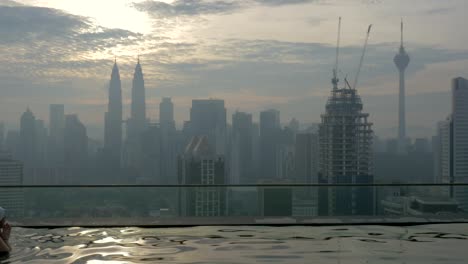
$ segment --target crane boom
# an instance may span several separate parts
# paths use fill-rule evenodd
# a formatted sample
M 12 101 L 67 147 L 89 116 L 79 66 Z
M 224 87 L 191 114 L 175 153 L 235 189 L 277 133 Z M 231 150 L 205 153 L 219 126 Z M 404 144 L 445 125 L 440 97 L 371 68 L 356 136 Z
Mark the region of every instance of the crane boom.
M 336 89 L 338 88 L 338 84 L 339 80 L 337 76 L 338 74 L 339 53 L 340 44 L 341 32 L 341 17 L 339 17 L 338 30 L 337 42 L 336 47 L 336 58 L 334 67 L 333 72 L 333 78 L 332 80 L 333 88 Z
M 372 26 L 372 24 L 370 24 L 368 28 L 368 29 L 364 45 L 357 72 L 355 78 L 354 82 L 353 89 L 356 89 L 360 73 L 363 63 L 363 62 L 367 47 L 370 34 Z

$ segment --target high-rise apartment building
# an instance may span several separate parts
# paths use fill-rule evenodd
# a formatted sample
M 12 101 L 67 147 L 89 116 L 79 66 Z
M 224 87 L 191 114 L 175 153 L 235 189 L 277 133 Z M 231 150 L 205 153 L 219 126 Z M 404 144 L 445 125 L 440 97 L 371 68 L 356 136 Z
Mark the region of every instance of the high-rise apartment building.
M 460 77 L 452 80 L 452 153 L 453 175 L 453 183 L 468 183 L 468 80 Z M 458 201 L 461 208 L 468 211 L 468 191 L 466 187 L 455 187 L 454 192 L 454 198 Z
M 179 160 L 179 169 L 178 171 L 180 184 L 200 184 L 208 187 L 201 187 L 185 188 L 181 191 L 179 201 L 180 201 L 179 208 L 181 216 L 224 216 L 226 208 L 226 195 L 221 188 L 208 186 L 218 184 L 223 184 L 226 182 L 225 178 L 224 161 L 223 157 L 216 154 L 214 150 L 211 146 L 206 136 L 196 137 L 192 138 L 186 148 L 184 153 Z
M 19 185 L 23 184 L 23 164 L 19 161 L 13 160 L 10 153 L 0 150 L 0 186 L 13 185 Z M 24 210 L 24 195 L 23 190 L 17 189 L 2 189 L 0 193 L 0 205 L 9 211 L 9 215 L 15 217 L 22 217 Z

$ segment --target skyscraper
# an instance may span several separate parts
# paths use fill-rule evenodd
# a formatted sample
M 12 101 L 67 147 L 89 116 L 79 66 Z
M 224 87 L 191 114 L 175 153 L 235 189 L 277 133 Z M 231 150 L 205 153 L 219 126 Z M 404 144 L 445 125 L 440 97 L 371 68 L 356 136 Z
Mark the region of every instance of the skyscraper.
M 161 102 L 159 106 L 159 118 L 161 125 L 172 126 L 176 127 L 175 126 L 174 121 L 174 106 L 172 102 L 170 97 L 164 97 Z
M 4 144 L 5 132 L 5 128 L 4 123 L 0 122 L 0 151 L 4 148 Z
M 88 140 L 86 127 L 82 124 L 77 115 L 66 115 L 65 121 L 64 138 L 64 163 L 67 168 L 79 169 L 87 166 L 88 154 Z
M 191 136 L 207 136 L 210 145 L 214 147 L 216 154 L 222 155 L 226 155 L 226 111 L 224 103 L 224 100 L 206 99 L 200 100 L 192 100 L 192 107 L 190 111 L 190 124 L 189 128 Z
M 121 83 L 119 71 L 116 61 L 115 62 L 112 70 L 111 79 L 109 84 L 108 103 L 108 110 L 105 114 L 105 124 L 104 147 L 105 162 L 110 166 L 117 168 L 120 167 L 121 160 L 122 138 L 122 104 Z
M 253 161 L 252 157 L 253 153 L 253 130 L 252 115 L 247 113 L 237 112 L 232 115 L 232 142 L 230 159 L 231 157 L 231 173 L 230 175 L 231 179 L 230 183 L 235 184 L 240 184 L 255 183 L 255 179 L 253 173 Z
M 11 185 L 19 185 L 23 184 L 23 165 L 21 162 L 13 160 L 10 153 L 0 150 L 0 186 Z M 3 189 L 0 193 L 0 204 L 9 211 L 9 215 L 16 217 L 20 217 L 23 215 L 24 205 L 24 195 L 23 190 L 19 189 Z
M 35 125 L 36 127 L 36 118 L 28 107 L 27 110 L 23 113 L 21 117 L 20 124 L 19 156 L 24 165 L 25 169 L 30 169 L 35 167 L 36 149 L 36 141 L 37 139 Z
M 184 140 L 181 140 L 176 130 L 174 118 L 174 106 L 170 98 L 163 98 L 159 106 L 159 116 L 161 132 L 161 153 L 164 153 L 161 156 L 161 165 L 162 183 L 171 184 L 177 184 L 177 158 L 180 153 L 182 153 L 184 146 Z
M 453 182 L 452 149 L 452 137 L 453 125 L 451 116 L 446 119 L 446 120 L 438 122 L 437 127 L 437 134 L 435 137 L 434 144 L 434 181 L 436 183 L 449 183 Z
M 145 91 L 145 85 L 143 75 L 142 68 L 140 64 L 140 59 L 138 58 L 137 64 L 135 68 L 132 85 L 132 91 L 131 114 L 131 120 L 128 133 L 128 138 L 138 138 L 145 129 L 147 120 L 146 119 L 146 114 Z
M 141 143 L 141 157 L 138 161 L 139 166 L 140 170 L 140 182 L 144 182 L 156 184 L 161 184 L 168 183 L 163 181 L 162 176 L 162 166 L 163 155 L 161 145 L 162 141 L 161 130 L 159 124 L 149 124 L 147 130 L 142 134 Z
M 468 80 L 460 77 L 452 80 L 452 115 L 453 129 L 452 134 L 453 138 L 452 144 L 453 148 L 452 153 L 453 175 L 453 182 L 458 183 L 468 183 L 468 103 Z M 468 191 L 466 187 L 456 187 L 454 191 L 454 197 L 459 203 L 461 208 L 468 211 Z
M 145 90 L 143 74 L 139 59 L 139 57 L 135 68 L 132 85 L 131 117 L 127 120 L 127 129 L 125 146 L 123 152 L 123 159 L 125 163 L 125 167 L 129 167 L 135 169 L 141 169 L 142 149 L 142 137 L 147 127 L 145 95 Z
M 63 155 L 64 133 L 65 121 L 64 104 L 51 104 L 49 108 L 49 129 L 48 152 L 48 161 L 51 166 L 57 166 L 63 164 Z
M 398 150 L 400 154 L 406 152 L 406 142 L 407 144 L 406 135 L 406 123 L 405 100 L 405 71 L 410 62 L 410 58 L 406 52 L 403 43 L 403 22 L 401 22 L 401 41 L 399 51 L 394 58 L 394 62 L 399 72 L 399 118 L 398 141 Z
M 43 120 L 37 119 L 35 123 L 36 145 L 36 155 L 35 159 L 36 167 L 44 167 L 44 166 L 46 162 L 47 150 L 48 136 L 47 138 L 48 133 L 47 129 Z
M 320 151 L 319 166 L 319 178 L 321 183 L 338 184 L 373 183 L 372 166 L 372 140 L 373 132 L 371 128 L 372 124 L 368 120 L 369 114 L 362 112 L 363 106 L 361 99 L 354 88 L 334 88 L 326 105 L 326 112 L 321 116 L 322 120 L 319 130 L 319 147 Z M 323 215 L 347 215 L 352 214 L 371 215 L 373 211 L 373 194 L 369 188 L 357 187 L 347 187 L 345 188 L 330 188 L 322 189 L 320 196 L 319 213 Z
M 179 160 L 179 167 L 178 171 L 180 184 L 201 184 L 206 186 L 225 183 L 225 179 L 224 160 L 222 156 L 216 154 L 214 150 L 211 146 L 206 136 L 194 136 L 187 146 L 184 153 Z M 196 187 L 194 188 L 183 188 L 180 194 L 179 205 L 180 215 L 185 216 L 224 216 L 226 208 L 226 196 L 221 188 L 213 187 Z
M 260 159 L 260 175 L 258 175 L 258 179 L 275 179 L 278 177 L 277 172 L 277 162 L 278 162 L 277 158 L 279 149 L 278 149 L 280 142 L 281 133 L 280 116 L 280 112 L 271 108 L 270 110 L 260 112 L 260 153 L 259 151 Z
M 296 135 L 295 150 L 295 182 L 300 183 L 311 183 L 315 184 L 318 183 L 318 159 L 319 155 L 318 146 L 318 135 L 313 133 L 299 133 Z

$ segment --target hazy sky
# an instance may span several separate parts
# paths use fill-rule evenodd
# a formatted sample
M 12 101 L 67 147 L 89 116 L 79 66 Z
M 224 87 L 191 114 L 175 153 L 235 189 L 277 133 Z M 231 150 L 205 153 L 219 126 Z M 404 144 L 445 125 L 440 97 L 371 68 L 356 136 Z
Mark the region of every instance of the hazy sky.
M 103 137 L 95 128 L 102 126 L 107 102 L 107 88 L 114 57 L 116 55 L 123 83 L 124 117 L 128 117 L 132 74 L 139 53 L 146 81 L 148 116 L 156 121 L 161 97 L 171 96 L 176 106 L 175 113 L 178 123 L 187 120 L 192 98 L 224 98 L 230 114 L 236 110 L 253 112 L 256 120 L 260 110 L 272 107 L 279 108 L 283 123 L 294 117 L 304 122 L 318 122 L 331 87 L 330 80 L 334 59 L 338 16 L 343 16 L 341 56 L 340 60 L 341 78 L 348 73 L 353 80 L 368 24 L 374 24 L 358 88 L 363 98 L 365 111 L 369 112 L 377 134 L 384 136 L 396 135 L 398 78 L 393 59 L 399 45 L 401 17 L 405 22 L 405 43 L 411 58 L 407 79 L 407 117 L 410 137 L 430 136 L 437 121 L 445 118 L 450 110 L 450 79 L 457 76 L 468 76 L 468 32 L 466 26 L 467 0 L 326 0 L 208 0 L 144 1 L 112 0 L 0 0 L 0 118 L 10 127 L 17 127 L 20 114 L 29 106 L 38 118 L 48 120 L 48 105 L 52 103 L 65 103 L 67 113 L 77 113 L 93 137 Z

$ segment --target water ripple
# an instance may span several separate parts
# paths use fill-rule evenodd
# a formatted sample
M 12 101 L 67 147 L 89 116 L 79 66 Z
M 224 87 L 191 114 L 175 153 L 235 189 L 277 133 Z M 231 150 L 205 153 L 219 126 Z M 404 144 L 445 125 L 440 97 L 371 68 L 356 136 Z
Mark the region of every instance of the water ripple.
M 182 228 L 109 228 L 93 229 L 77 228 L 36 229 L 14 228 L 11 242 L 14 249 L 7 260 L 0 261 L 4 263 L 50 263 L 54 264 L 71 263 L 195 263 L 240 264 L 260 262 L 289 263 L 335 263 L 339 260 L 345 263 L 413 263 L 460 264 L 466 262 L 468 243 L 468 225 L 437 225 L 410 227 L 358 226 L 352 227 L 257 227 L 226 228 L 206 227 Z

